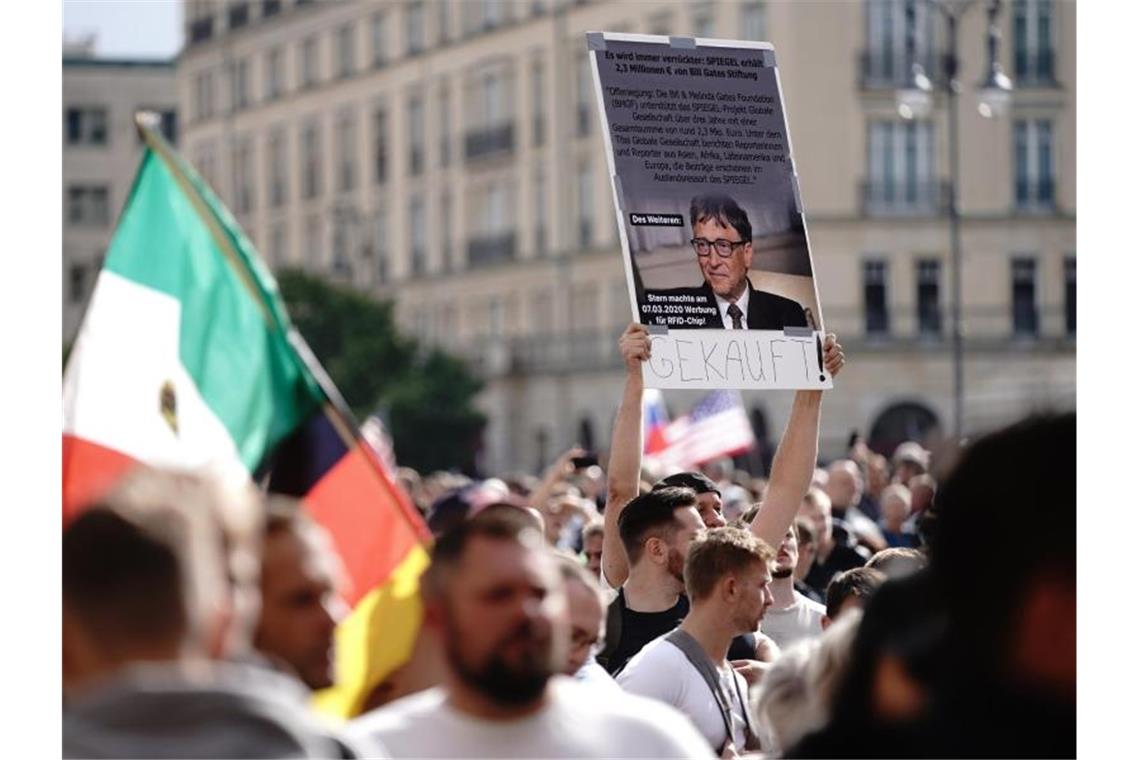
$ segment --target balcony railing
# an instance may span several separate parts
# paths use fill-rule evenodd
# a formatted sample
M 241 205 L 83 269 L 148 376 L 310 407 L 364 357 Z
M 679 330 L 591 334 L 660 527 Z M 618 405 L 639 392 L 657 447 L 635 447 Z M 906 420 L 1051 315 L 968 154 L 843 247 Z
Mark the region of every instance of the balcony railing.
M 1015 205 L 1018 210 L 1025 211 L 1052 211 L 1056 209 L 1055 190 L 1055 182 L 1051 176 L 1043 176 L 1034 181 L 1020 179 L 1015 182 Z
M 937 180 L 919 180 L 915 182 L 861 182 L 861 213 L 868 217 L 929 216 L 942 214 L 947 210 L 949 199 L 949 183 Z
M 465 157 L 468 161 L 480 159 L 493 155 L 512 151 L 514 147 L 514 132 L 512 123 L 483 129 L 468 131 L 465 137 Z
M 467 245 L 468 267 L 475 268 L 485 266 L 500 262 L 513 260 L 515 256 L 515 236 L 512 232 L 495 235 L 473 238 L 469 240 Z
M 911 83 L 912 63 L 917 62 L 923 66 L 925 75 L 934 83 L 938 74 L 938 56 L 935 51 L 929 50 L 918 54 L 913 62 L 908 60 L 905 54 L 899 53 L 888 55 L 882 51 L 862 50 L 859 57 L 860 88 L 865 89 L 894 89 L 906 87 Z

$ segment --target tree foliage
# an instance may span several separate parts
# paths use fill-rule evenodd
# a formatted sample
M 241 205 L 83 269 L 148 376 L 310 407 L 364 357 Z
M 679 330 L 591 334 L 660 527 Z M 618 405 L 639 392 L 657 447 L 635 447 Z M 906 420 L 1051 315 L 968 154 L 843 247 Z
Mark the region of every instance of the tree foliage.
M 425 472 L 437 469 L 458 468 L 471 473 L 474 468 L 474 454 L 486 419 L 472 404 L 482 385 L 461 360 L 435 349 L 427 351 L 413 339 L 400 335 L 395 324 L 391 302 L 382 302 L 349 288 L 338 286 L 298 270 L 287 270 L 277 273 L 279 287 L 293 321 L 356 415 L 361 419 L 383 408 L 399 463 Z

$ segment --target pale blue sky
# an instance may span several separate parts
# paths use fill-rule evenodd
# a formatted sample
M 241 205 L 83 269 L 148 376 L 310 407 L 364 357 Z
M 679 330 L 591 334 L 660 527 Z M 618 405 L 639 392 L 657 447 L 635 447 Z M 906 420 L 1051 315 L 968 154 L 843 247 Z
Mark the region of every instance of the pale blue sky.
M 180 0 L 63 0 L 63 12 L 64 38 L 70 38 L 91 33 L 97 34 L 96 54 L 101 57 L 172 57 L 178 52 L 182 41 L 182 4 Z

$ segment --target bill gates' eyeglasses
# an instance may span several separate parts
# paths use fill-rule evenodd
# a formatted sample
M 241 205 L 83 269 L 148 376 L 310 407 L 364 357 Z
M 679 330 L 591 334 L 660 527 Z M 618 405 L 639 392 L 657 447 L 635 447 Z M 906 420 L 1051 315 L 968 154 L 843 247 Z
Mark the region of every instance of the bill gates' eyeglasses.
M 726 239 L 709 240 L 702 238 L 693 238 L 690 242 L 698 257 L 708 257 L 714 249 L 720 258 L 729 258 L 737 248 L 744 245 L 747 241 L 730 241 Z

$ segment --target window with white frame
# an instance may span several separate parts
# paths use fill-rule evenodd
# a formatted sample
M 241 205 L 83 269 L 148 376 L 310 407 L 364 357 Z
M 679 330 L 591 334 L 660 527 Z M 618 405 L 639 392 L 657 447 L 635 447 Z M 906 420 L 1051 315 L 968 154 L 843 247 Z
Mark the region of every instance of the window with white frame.
M 285 128 L 277 128 L 271 133 L 268 142 L 269 196 L 269 205 L 273 208 L 279 208 L 285 205 L 288 195 L 287 174 L 288 160 Z
M 914 63 L 922 64 L 928 76 L 934 76 L 934 19 L 936 12 L 925 0 L 865 0 L 865 23 L 866 45 L 862 65 L 862 79 L 864 87 L 895 87 L 908 84 Z M 908 36 L 913 32 L 914 50 L 908 51 Z
M 321 219 L 319 215 L 309 215 L 305 221 L 305 264 L 310 268 L 315 269 L 322 263 L 323 253 Z
M 450 89 L 446 82 L 442 82 L 440 88 L 438 98 L 438 117 L 437 121 L 439 130 L 439 147 L 440 153 L 439 160 L 441 168 L 450 165 L 452 132 L 451 123 Z
M 104 184 L 72 184 L 67 187 L 67 217 L 69 224 L 80 226 L 104 226 L 110 223 L 110 193 L 109 186 Z
M 252 141 L 244 137 L 239 137 L 234 144 L 232 158 L 234 194 L 234 207 L 237 214 L 247 214 L 253 210 L 255 201 L 254 190 L 254 164 L 253 145 Z
M 202 71 L 195 76 L 194 99 L 194 109 L 195 119 L 200 121 L 211 118 L 214 113 L 214 83 L 212 71 Z
M 933 176 L 934 166 L 933 124 L 928 121 L 910 120 L 906 121 L 872 121 L 869 125 L 867 165 L 867 184 L 864 195 L 865 210 L 870 214 L 911 211 L 920 212 L 936 211 L 939 199 L 939 187 Z
M 388 51 L 386 17 L 385 11 L 380 11 L 373 14 L 370 19 L 370 33 L 372 52 L 372 63 L 373 67 L 383 66 L 387 59 Z
M 1037 298 L 1037 262 L 1035 257 L 1027 256 L 1017 256 L 1011 260 L 1011 286 L 1012 328 L 1015 336 L 1026 337 L 1036 337 L 1039 329 L 1039 318 Z
M 578 224 L 578 246 L 583 250 L 587 250 L 591 247 L 593 240 L 593 178 L 592 169 L 589 163 L 583 163 L 578 170 L 576 181 L 576 189 Z
M 576 71 L 577 135 L 584 136 L 590 134 L 592 121 L 591 116 L 591 102 L 594 98 L 594 91 L 593 78 L 589 56 L 583 51 L 579 51 L 577 59 Z
M 378 285 L 386 284 L 389 276 L 389 260 L 390 262 L 388 239 L 388 219 L 386 210 L 381 208 L 376 211 L 373 216 L 372 243 L 371 248 L 375 261 L 373 266 L 374 278 L 374 283 Z
M 425 165 L 425 131 L 426 127 L 423 98 L 420 94 L 416 93 L 410 96 L 408 102 L 409 156 L 409 173 L 414 176 L 422 173 Z
M 534 207 L 533 216 L 535 227 L 535 250 L 537 255 L 542 256 L 548 252 L 548 235 L 546 185 L 545 174 L 541 167 L 535 171 L 534 184 Z
M 877 258 L 864 260 L 863 267 L 864 319 L 866 336 L 882 336 L 890 333 L 890 322 L 888 292 L 889 269 L 887 260 Z
M 307 200 L 318 197 L 321 193 L 321 180 L 322 168 L 320 138 L 320 131 L 318 122 L 314 119 L 305 124 L 301 133 L 302 197 Z
M 544 62 L 540 56 L 532 61 L 531 70 L 531 101 L 532 123 L 532 138 L 534 147 L 543 144 L 545 129 L 544 107 L 546 103 L 544 77 Z
M 270 101 L 278 99 L 284 93 L 283 70 L 283 48 L 277 47 L 269 51 L 265 58 L 265 98 Z
M 339 114 L 337 124 L 337 180 L 338 190 L 342 192 L 350 191 L 356 187 L 356 120 L 355 113 L 350 110 L 345 110 Z
M 916 262 L 916 296 L 918 333 L 924 336 L 940 336 L 942 331 L 942 316 L 940 300 L 941 260 L 936 259 L 921 259 Z
M 427 240 L 426 211 L 423 197 L 413 197 L 410 203 L 409 214 L 411 260 L 412 274 L 417 275 L 426 272 Z
M 740 30 L 742 39 L 758 41 L 765 40 L 767 35 L 764 3 L 755 0 L 745 2 L 740 5 Z
M 382 183 L 386 181 L 388 168 L 388 126 L 387 111 L 384 105 L 378 105 L 373 108 L 372 119 L 372 148 L 373 180 L 377 183 Z
M 1015 176 L 1015 207 L 1024 210 L 1052 208 L 1055 200 L 1053 129 L 1053 123 L 1047 119 L 1017 119 L 1013 123 Z
M 1054 84 L 1053 7 L 1053 0 L 1013 0 L 1013 38 L 1014 80 L 1018 87 Z
M 706 38 L 715 36 L 715 9 L 713 5 L 706 1 L 693 3 L 692 10 L 692 33 L 694 37 L 702 37 Z
M 422 0 L 416 0 L 407 4 L 406 9 L 406 27 L 407 51 L 409 55 L 417 54 L 425 49 L 426 45 L 425 10 Z
M 319 78 L 318 37 L 310 36 L 301 42 L 301 53 L 298 59 L 299 67 L 299 74 L 298 78 L 302 89 L 314 87 Z
M 442 194 L 440 200 L 440 222 L 439 226 L 440 232 L 441 264 L 444 272 L 451 271 L 454 264 L 454 256 L 452 231 L 453 215 L 451 194 L 445 190 Z
M 356 67 L 355 30 L 355 25 L 351 23 L 342 25 L 338 30 L 336 38 L 337 42 L 338 77 L 343 78 L 351 77 Z
M 67 144 L 73 146 L 103 146 L 107 144 L 108 131 L 107 126 L 107 111 L 106 107 L 90 106 L 70 107 L 65 110 L 65 135 Z
M 233 63 L 231 67 L 231 110 L 242 110 L 250 106 L 250 97 L 248 75 L 248 62 L 245 58 Z

